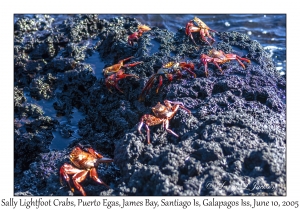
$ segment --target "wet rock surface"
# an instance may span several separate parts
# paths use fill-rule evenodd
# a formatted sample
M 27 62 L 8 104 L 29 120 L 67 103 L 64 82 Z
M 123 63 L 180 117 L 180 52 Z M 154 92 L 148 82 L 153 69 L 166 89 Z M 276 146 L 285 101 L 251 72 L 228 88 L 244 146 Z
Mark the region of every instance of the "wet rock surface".
M 277 72 L 269 55 L 257 41 L 252 40 L 245 34 L 234 32 L 226 32 L 212 33 L 216 41 L 213 46 L 227 53 L 234 53 L 251 60 L 251 64 L 245 64 L 246 69 L 242 68 L 236 60 L 221 65 L 222 74 L 214 64 L 208 64 L 209 77 L 205 77 L 204 66 L 200 64 L 199 54 L 208 54 L 211 47 L 201 40 L 198 34 L 193 35 L 199 48 L 185 35 L 184 27 L 174 34 L 164 29 L 149 26 L 153 29 L 143 34 L 133 47 L 127 45 L 127 36 L 135 31 L 140 23 L 135 18 L 116 18 L 108 20 L 101 19 L 96 15 L 80 15 L 66 20 L 59 24 L 53 25 L 54 19 L 47 15 L 40 15 L 33 18 L 22 18 L 16 21 L 14 29 L 14 129 L 14 195 L 32 195 L 36 196 L 59 195 L 80 195 L 79 191 L 72 192 L 67 185 L 61 186 L 59 176 L 59 169 L 65 162 L 70 163 L 68 156 L 75 146 L 86 148 L 91 147 L 105 156 L 115 159 L 109 166 L 100 165 L 97 170 L 100 178 L 109 185 L 110 189 L 96 183 L 90 177 L 81 183 L 88 195 L 267 195 L 286 195 L 286 80 Z M 179 135 L 178 138 L 167 132 L 159 125 L 150 127 L 151 144 L 147 144 L 145 128 L 140 135 L 137 130 L 139 120 L 143 114 L 152 114 L 151 107 L 166 100 L 182 102 L 192 113 L 180 109 L 170 121 L 170 129 Z M 95 53 L 104 63 L 104 67 L 108 67 L 127 57 L 135 56 L 125 63 L 141 61 L 144 63 L 125 69 L 125 73 L 138 75 L 140 79 L 130 78 L 118 81 L 123 93 L 113 88 L 110 93 L 105 86 L 104 78 L 97 78 L 91 64 L 84 62 Z M 156 94 L 157 80 L 143 101 L 137 100 L 148 78 L 168 61 L 194 61 L 196 78 L 183 71 L 182 79 L 175 79 L 170 84 L 165 77 L 162 88 Z M 62 132 L 65 141 L 73 137 L 67 148 L 51 149 L 54 133 L 59 130 Z M 71 121 L 74 108 L 83 114 L 83 118 L 78 121 L 76 130 L 71 126 L 63 126 L 62 118 Z M 30 98 L 40 101 L 51 101 L 51 114 L 42 106 L 34 104 Z

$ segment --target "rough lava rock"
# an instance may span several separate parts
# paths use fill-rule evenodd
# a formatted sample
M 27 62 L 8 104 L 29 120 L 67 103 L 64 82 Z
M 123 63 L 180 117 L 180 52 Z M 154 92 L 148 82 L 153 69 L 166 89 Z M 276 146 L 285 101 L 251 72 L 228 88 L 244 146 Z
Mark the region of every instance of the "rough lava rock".
M 231 61 L 222 65 L 223 74 L 212 64 L 208 65 L 209 77 L 205 76 L 204 67 L 200 62 L 200 54 L 207 54 L 211 47 L 201 41 L 198 34 L 193 35 L 199 47 L 198 49 L 186 35 L 182 27 L 175 35 L 167 30 L 149 26 L 153 29 L 144 33 L 132 47 L 127 44 L 127 36 L 137 30 L 139 21 L 133 18 L 100 19 L 98 15 L 89 14 L 71 17 L 57 24 L 49 15 L 38 15 L 32 18 L 21 18 L 16 21 L 14 29 L 14 155 L 14 195 L 28 195 L 39 196 L 80 195 L 79 191 L 71 192 L 67 185 L 61 187 L 59 177 L 59 169 L 62 164 L 69 161 L 68 156 L 73 148 L 78 145 L 84 148 L 92 147 L 103 155 L 114 159 L 113 164 L 99 166 L 98 171 L 99 177 L 110 186 L 110 190 L 88 178 L 81 183 L 88 195 L 154 195 L 158 196 L 173 195 L 186 196 L 209 195 L 286 195 L 286 80 L 277 71 L 269 55 L 257 41 L 252 40 L 245 34 L 234 32 L 226 32 L 212 33 L 216 40 L 214 47 L 227 53 L 234 53 L 251 60 L 251 64 L 246 64 L 246 69 L 242 68 L 237 61 Z M 142 114 L 151 114 L 151 107 L 166 100 L 183 102 L 186 107 L 192 111 L 191 115 L 180 109 L 170 121 L 170 129 L 179 135 L 179 139 L 165 131 L 161 125 L 151 127 L 151 144 L 147 144 L 145 129 L 141 135 L 136 129 Z M 97 78 L 91 65 L 85 60 L 96 53 L 108 67 L 127 57 L 134 56 L 128 63 L 142 61 L 144 63 L 125 69 L 126 73 L 138 75 L 140 79 L 130 78 L 119 81 L 123 94 L 113 88 L 113 94 L 106 89 L 103 78 Z M 155 92 L 156 83 L 142 102 L 137 99 L 149 77 L 165 63 L 170 61 L 192 61 L 195 65 L 196 79 L 183 72 L 183 79 L 175 79 L 169 84 L 166 78 L 162 87 L 158 93 Z M 67 148 L 59 150 L 50 148 L 54 133 L 61 125 L 60 117 L 72 118 L 72 111 L 76 107 L 85 117 L 77 122 L 78 132 L 70 125 L 67 130 L 70 134 L 77 133 Z M 57 115 L 47 115 L 45 108 L 32 103 L 29 98 L 37 100 L 53 100 L 51 108 Z

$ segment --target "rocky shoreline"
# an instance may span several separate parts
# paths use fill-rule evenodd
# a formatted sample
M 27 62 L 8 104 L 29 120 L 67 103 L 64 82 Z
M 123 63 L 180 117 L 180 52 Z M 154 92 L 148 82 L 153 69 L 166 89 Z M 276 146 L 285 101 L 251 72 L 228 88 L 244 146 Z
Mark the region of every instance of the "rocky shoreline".
M 100 165 L 97 170 L 100 178 L 109 185 L 110 190 L 88 178 L 81 184 L 88 195 L 163 195 L 195 196 L 203 195 L 286 195 L 286 80 L 278 73 L 269 55 L 257 41 L 253 41 L 245 34 L 234 32 L 226 32 L 212 33 L 216 40 L 214 47 L 227 53 L 234 51 L 251 60 L 251 64 L 246 64 L 245 71 L 235 60 L 221 65 L 224 75 L 214 65 L 208 64 L 209 76 L 205 76 L 204 66 L 200 64 L 199 55 L 208 53 L 211 47 L 200 40 L 199 35 L 193 35 L 200 47 L 199 50 L 185 34 L 184 26 L 175 35 L 167 30 L 151 26 L 151 31 L 144 33 L 133 47 L 128 45 L 127 36 L 137 30 L 138 19 L 128 18 L 99 19 L 98 15 L 88 14 L 69 18 L 58 25 L 52 26 L 54 19 L 48 15 L 31 18 L 22 18 L 16 21 L 14 27 L 14 195 L 53 196 L 81 195 L 77 190 L 73 194 L 67 186 L 62 187 L 59 178 L 59 168 L 66 162 L 70 162 L 68 156 L 74 147 L 79 145 L 83 148 L 91 147 L 105 156 L 115 159 L 109 166 Z M 141 116 L 145 114 L 151 114 L 151 107 L 165 100 L 181 101 L 193 113 L 189 115 L 180 108 L 170 123 L 170 128 L 180 136 L 178 138 L 166 132 L 162 126 L 151 126 L 151 144 L 147 144 L 145 131 L 142 136 L 136 129 Z M 136 75 L 140 78 L 129 78 L 119 81 L 123 94 L 114 89 L 112 94 L 106 89 L 104 78 L 96 77 L 94 69 L 85 60 L 96 54 L 108 67 L 123 59 L 134 56 L 128 63 L 142 61 L 143 63 L 126 69 L 126 73 Z M 149 77 L 168 61 L 194 61 L 196 78 L 184 73 L 182 80 L 165 81 L 159 92 L 155 92 L 156 83 L 142 103 L 137 99 Z M 66 139 L 78 134 L 65 149 L 58 150 L 49 148 L 57 130 Z M 50 108 L 57 116 L 49 116 L 42 107 L 30 102 L 29 97 L 41 101 L 54 101 Z M 74 108 L 78 109 L 84 117 L 79 120 L 77 132 L 72 126 L 65 126 L 70 124 Z M 66 125 L 61 122 L 62 116 L 67 121 Z

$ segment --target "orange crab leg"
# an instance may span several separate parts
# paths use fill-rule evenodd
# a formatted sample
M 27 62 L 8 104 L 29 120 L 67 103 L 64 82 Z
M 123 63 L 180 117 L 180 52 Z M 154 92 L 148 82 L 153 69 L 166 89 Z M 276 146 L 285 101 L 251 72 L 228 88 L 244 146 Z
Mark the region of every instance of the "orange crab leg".
M 251 61 L 249 59 L 243 58 L 237 55 L 236 54 L 237 59 L 239 59 L 249 63 L 251 63 Z
M 61 185 L 63 185 L 63 181 L 62 178 L 64 178 L 67 182 L 72 192 L 74 192 L 74 188 L 72 186 L 71 188 L 70 179 L 69 175 L 75 174 L 80 172 L 83 171 L 79 169 L 72 166 L 72 165 L 65 163 L 62 167 L 61 165 L 60 172 L 60 181 Z
M 90 148 L 88 148 L 88 152 L 92 154 L 94 157 L 99 158 L 103 158 L 103 156 L 95 151 L 94 149 Z
M 236 55 L 236 59 L 245 70 L 245 68 L 244 64 L 239 60 L 242 60 L 246 62 L 250 63 L 252 62 L 248 59 L 240 57 Z
M 86 196 L 86 194 L 84 190 L 80 184 L 79 183 L 86 179 L 86 177 L 88 173 L 88 171 L 86 170 L 82 170 L 82 171 L 74 175 L 72 179 L 73 179 L 73 182 L 76 188 L 81 192 L 83 196 Z
M 244 64 L 238 59 L 236 59 L 243 68 L 244 70 L 246 68 Z
M 252 62 L 248 59 L 244 58 L 243 58 L 237 55 L 233 54 L 225 54 L 226 58 L 230 60 L 237 60 L 241 66 L 245 69 L 245 66 L 244 65 L 240 60 L 250 63 Z
M 141 61 L 139 62 L 132 63 L 130 64 L 126 64 L 122 66 L 124 67 L 133 67 L 144 62 Z
M 134 58 L 134 56 L 130 56 L 130 57 L 123 59 L 118 62 L 119 65 L 120 63 L 123 67 L 123 62 L 124 62 L 132 58 Z
M 96 168 L 92 168 L 90 171 L 90 176 L 92 179 L 100 184 L 101 184 L 107 187 L 107 188 L 111 188 L 101 180 L 98 176 L 98 174 Z
M 221 68 L 215 60 L 214 62 L 214 58 L 212 61 L 214 65 L 215 64 L 220 71 L 222 74 L 223 72 Z

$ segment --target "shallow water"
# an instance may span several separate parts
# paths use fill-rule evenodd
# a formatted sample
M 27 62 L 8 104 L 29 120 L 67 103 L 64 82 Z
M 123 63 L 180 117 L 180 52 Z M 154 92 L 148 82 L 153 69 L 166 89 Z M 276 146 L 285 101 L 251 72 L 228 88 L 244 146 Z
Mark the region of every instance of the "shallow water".
M 145 24 L 151 27 L 158 27 L 163 29 L 167 29 L 175 34 L 179 28 L 183 28 L 187 22 L 196 16 L 206 23 L 210 28 L 219 32 L 228 31 L 235 31 L 246 34 L 253 40 L 257 40 L 270 54 L 273 59 L 276 68 L 280 73 L 280 74 L 285 76 L 286 72 L 286 14 L 204 14 L 206 15 L 198 14 L 100 14 L 99 19 L 110 19 L 116 17 L 132 17 L 137 19 L 141 24 Z M 60 123 L 60 128 L 53 132 L 54 138 L 50 147 L 50 149 L 62 149 L 68 146 L 71 141 L 80 137 L 77 133 L 78 129 L 78 123 L 80 119 L 84 118 L 84 115 L 74 108 L 73 115 L 71 120 L 65 119 L 64 117 L 58 118 L 53 107 L 53 100 L 43 100 L 37 101 L 31 98 L 29 94 L 26 94 L 27 102 L 35 104 L 43 108 L 45 115 L 58 119 Z M 102 70 L 106 64 L 101 59 L 97 51 L 83 61 L 89 63 L 93 69 L 96 77 L 98 78 L 103 78 Z M 51 26 L 58 25 L 68 18 L 76 16 L 73 14 L 64 15 L 62 14 L 48 15 L 55 19 Z M 67 126 L 73 132 L 69 138 L 64 138 L 61 133 L 61 127 Z M 154 40 L 151 42 L 152 46 L 149 53 L 153 54 L 157 51 L 159 46 L 157 42 Z M 25 17 L 36 17 L 36 15 L 26 14 L 15 14 L 15 22 L 18 18 Z M 37 17 L 42 17 L 42 15 L 37 15 Z

